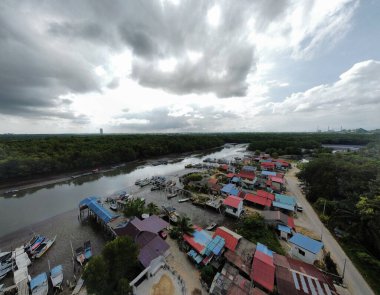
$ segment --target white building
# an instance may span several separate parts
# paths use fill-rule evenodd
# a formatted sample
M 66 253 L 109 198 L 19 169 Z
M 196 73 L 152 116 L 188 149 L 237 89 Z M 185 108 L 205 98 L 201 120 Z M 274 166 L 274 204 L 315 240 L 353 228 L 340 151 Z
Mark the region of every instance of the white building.
M 308 237 L 298 233 L 297 232 L 294 236 L 288 240 L 291 246 L 291 256 L 299 259 L 305 262 L 312 264 L 314 263 L 314 261 L 322 259 L 323 254 L 322 250 L 325 245 L 321 242 Z
M 230 195 L 225 199 L 223 203 L 226 208 L 225 213 L 226 213 L 235 217 L 239 218 L 242 213 L 243 209 L 243 199 L 232 195 Z

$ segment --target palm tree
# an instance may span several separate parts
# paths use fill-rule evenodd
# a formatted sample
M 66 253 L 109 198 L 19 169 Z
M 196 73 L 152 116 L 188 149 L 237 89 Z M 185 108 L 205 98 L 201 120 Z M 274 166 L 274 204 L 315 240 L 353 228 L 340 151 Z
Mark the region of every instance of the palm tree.
M 155 203 L 151 202 L 146 206 L 145 212 L 146 210 L 146 214 L 147 213 L 151 215 L 158 215 L 160 211 L 158 206 Z
M 177 225 L 172 229 L 178 233 L 178 240 L 181 250 L 183 247 L 183 238 L 184 234 L 191 235 L 194 233 L 194 228 L 190 218 L 185 215 L 178 217 Z

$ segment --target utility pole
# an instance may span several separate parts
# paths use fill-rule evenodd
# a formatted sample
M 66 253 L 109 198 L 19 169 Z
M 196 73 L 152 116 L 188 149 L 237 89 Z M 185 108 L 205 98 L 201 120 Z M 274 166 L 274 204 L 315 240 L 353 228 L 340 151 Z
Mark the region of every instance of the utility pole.
M 345 257 L 344 264 L 342 275 L 342 281 L 343 281 L 345 273 L 346 265 L 346 259 Z
M 321 215 L 325 215 L 325 214 L 326 200 L 325 198 L 323 210 L 323 214 Z

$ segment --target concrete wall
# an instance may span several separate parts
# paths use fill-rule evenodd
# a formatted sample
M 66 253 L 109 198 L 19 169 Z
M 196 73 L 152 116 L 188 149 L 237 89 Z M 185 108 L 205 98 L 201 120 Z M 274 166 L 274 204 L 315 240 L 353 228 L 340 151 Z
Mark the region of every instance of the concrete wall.
M 315 260 L 319 260 L 320 259 L 322 254 L 321 253 L 322 251 L 317 255 L 304 249 L 297 246 L 293 244 L 289 244 L 291 245 L 291 256 L 295 258 L 297 258 L 303 261 L 308 263 L 313 264 Z M 299 252 L 302 251 L 306 254 L 304 255 L 303 255 Z

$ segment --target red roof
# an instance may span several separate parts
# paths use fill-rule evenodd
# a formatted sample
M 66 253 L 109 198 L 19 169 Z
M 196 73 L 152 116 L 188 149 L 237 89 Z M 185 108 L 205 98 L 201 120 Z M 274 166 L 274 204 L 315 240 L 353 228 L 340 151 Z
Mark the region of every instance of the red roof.
M 267 167 L 271 167 L 274 168 L 275 167 L 275 163 L 271 162 L 263 162 L 262 161 L 261 166 Z
M 253 203 L 260 204 L 258 205 L 266 206 L 270 207 L 272 203 L 273 202 L 269 199 L 265 198 L 261 196 L 250 194 L 246 194 L 244 199 Z
M 268 192 L 263 190 L 257 190 L 256 194 L 259 196 L 264 197 L 273 201 L 275 200 L 275 198 L 274 194 Z
M 229 173 L 225 176 L 228 178 L 231 178 L 235 176 L 235 174 L 233 173 Z
M 236 251 L 235 250 L 240 238 L 238 238 L 239 236 L 238 234 L 232 233 L 227 229 L 222 227 L 218 227 L 215 232 L 213 236 L 214 237 L 218 235 L 218 236 L 222 237 L 225 241 L 225 247 L 230 250 L 232 251 Z
M 242 199 L 238 197 L 230 195 L 230 196 L 227 197 L 223 202 L 224 205 L 229 206 L 234 208 L 238 208 L 240 203 L 242 202 Z
M 194 237 L 186 234 L 184 234 L 183 239 L 184 237 L 184 241 L 185 241 L 193 248 L 199 253 L 203 252 L 202 251 L 205 247 L 205 245 L 200 244 L 195 241 Z M 196 225 L 195 225 L 193 226 L 195 231 L 200 231 L 204 230 Z
M 254 180 L 255 178 L 255 174 L 254 172 L 240 171 L 240 173 L 236 176 L 250 180 Z
M 226 170 L 227 172 L 228 168 L 228 165 L 226 164 L 222 164 L 224 165 L 220 165 L 220 169 Z
M 286 182 L 285 181 L 284 178 L 279 177 L 275 176 L 269 176 L 269 177 L 273 182 L 282 183 L 282 184 Z
M 208 181 L 209 184 L 216 184 L 218 181 L 218 179 L 216 178 L 210 178 Z
M 254 257 L 252 267 L 251 276 L 252 280 L 266 289 L 271 292 L 273 291 L 274 287 L 275 266 L 274 266 L 272 257 L 263 253 L 259 251 L 256 251 Z
M 288 226 L 293 229 L 295 229 L 295 225 L 293 217 L 290 217 L 289 215 L 288 220 Z

